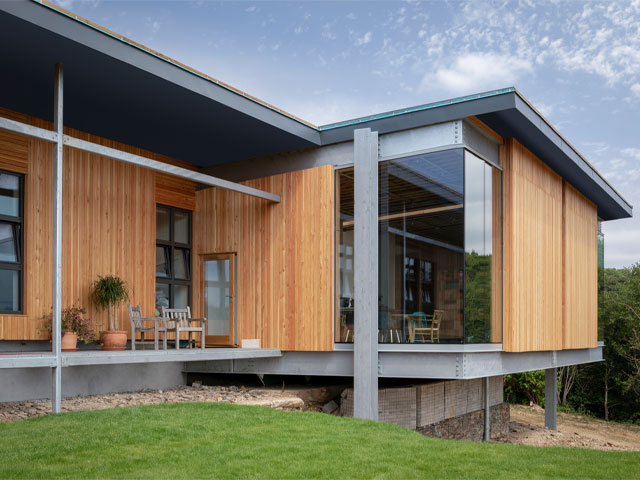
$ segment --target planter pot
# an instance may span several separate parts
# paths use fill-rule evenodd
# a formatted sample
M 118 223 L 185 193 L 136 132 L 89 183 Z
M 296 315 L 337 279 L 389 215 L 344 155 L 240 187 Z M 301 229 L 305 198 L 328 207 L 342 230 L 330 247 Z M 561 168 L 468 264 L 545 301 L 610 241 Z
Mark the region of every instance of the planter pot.
M 127 342 L 127 331 L 107 331 L 103 332 L 101 336 L 102 350 L 114 351 L 119 350 L 125 350 Z
M 66 352 L 71 352 L 76 351 L 77 343 L 77 334 L 72 332 L 67 332 L 62 335 L 61 340 L 61 351 Z

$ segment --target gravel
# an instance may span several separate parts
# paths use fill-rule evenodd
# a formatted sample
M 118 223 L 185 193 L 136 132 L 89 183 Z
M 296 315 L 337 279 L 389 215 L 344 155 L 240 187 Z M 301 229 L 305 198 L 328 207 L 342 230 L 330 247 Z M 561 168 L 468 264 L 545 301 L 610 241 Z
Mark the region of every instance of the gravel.
M 62 412 L 72 411 L 93 410 L 139 405 L 153 405 L 165 403 L 196 402 L 210 402 L 265 406 L 281 410 L 302 410 L 305 406 L 304 401 L 297 396 L 286 391 L 267 389 L 248 389 L 243 386 L 204 386 L 194 381 L 194 386 L 188 386 L 167 390 L 150 390 L 138 392 L 118 393 L 80 397 L 66 398 L 62 400 Z M 33 401 L 0 403 L 0 422 L 10 422 L 49 414 L 51 410 L 50 399 Z

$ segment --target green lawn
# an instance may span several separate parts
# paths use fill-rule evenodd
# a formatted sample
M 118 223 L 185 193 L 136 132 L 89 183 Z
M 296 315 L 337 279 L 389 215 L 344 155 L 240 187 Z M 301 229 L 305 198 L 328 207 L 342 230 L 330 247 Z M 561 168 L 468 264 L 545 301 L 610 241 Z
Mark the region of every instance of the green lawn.
M 434 440 L 397 426 L 307 412 L 281 412 L 262 407 L 210 404 L 175 404 L 68 413 L 0 425 L 0 478 L 202 478 L 206 477 L 235 478 L 485 478 L 640 478 L 640 453 L 606 452 L 581 449 L 539 448 L 510 445 Z

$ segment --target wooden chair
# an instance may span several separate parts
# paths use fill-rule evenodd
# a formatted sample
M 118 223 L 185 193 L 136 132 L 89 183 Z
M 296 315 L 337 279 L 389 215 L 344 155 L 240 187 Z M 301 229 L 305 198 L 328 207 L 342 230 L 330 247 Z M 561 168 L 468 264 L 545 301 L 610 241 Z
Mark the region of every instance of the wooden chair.
M 141 336 L 140 342 L 142 343 L 142 348 L 144 351 L 145 343 L 145 332 L 154 332 L 154 349 L 158 351 L 159 345 L 158 336 L 160 332 L 165 332 L 165 350 L 166 348 L 166 331 L 156 318 L 146 318 L 142 317 L 140 305 L 133 307 L 129 304 L 127 306 L 129 314 L 131 326 L 131 347 L 135 352 L 136 336 L 136 332 L 140 332 Z M 144 323 L 149 321 L 153 321 L 154 327 L 147 327 Z
M 176 349 L 180 349 L 180 332 L 188 332 L 188 348 L 192 348 L 192 336 L 193 332 L 199 332 L 201 335 L 201 349 L 205 349 L 205 340 L 206 318 L 191 318 L 190 306 L 182 309 L 162 307 L 162 316 L 165 321 L 164 327 L 167 332 L 171 331 L 175 332 L 176 338 Z M 196 327 L 192 325 L 192 322 L 199 322 L 200 326 Z M 166 344 L 166 333 L 165 335 L 165 346 Z
M 416 334 L 421 335 L 424 342 L 424 335 L 430 335 L 430 339 L 431 343 L 434 343 L 434 338 L 439 344 L 439 340 L 440 324 L 441 324 L 444 312 L 443 310 L 434 310 L 433 318 L 430 326 L 420 327 L 414 328 L 414 335 Z

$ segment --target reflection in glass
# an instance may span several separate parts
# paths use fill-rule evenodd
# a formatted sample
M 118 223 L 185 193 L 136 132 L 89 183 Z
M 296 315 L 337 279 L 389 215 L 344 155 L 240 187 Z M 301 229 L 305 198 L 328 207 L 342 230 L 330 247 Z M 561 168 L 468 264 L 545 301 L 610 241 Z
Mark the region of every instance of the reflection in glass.
M 17 247 L 18 241 L 17 237 L 19 230 L 19 226 L 6 223 L 0 223 L 0 261 L 5 262 L 18 262 Z
M 0 311 L 19 311 L 19 272 L 15 270 L 4 270 L 0 269 Z
M 189 304 L 189 286 L 185 285 L 173 285 L 173 308 L 186 308 Z
M 168 208 L 157 206 L 156 209 L 156 224 L 157 240 L 170 241 L 170 211 Z
M 184 280 L 188 280 L 190 277 L 190 267 L 189 269 L 190 261 L 190 251 L 186 249 L 175 248 L 173 258 L 174 278 Z
M 230 277 L 229 273 L 230 263 L 229 259 L 221 259 L 219 260 L 211 260 L 205 261 L 204 278 L 205 315 L 207 319 L 207 331 L 208 335 L 229 335 L 230 313 L 230 305 L 229 301 L 230 289 Z
M 0 173 L 0 214 L 4 215 L 17 217 L 20 216 L 20 195 L 19 191 L 20 187 L 20 180 L 17 176 L 5 173 Z
M 501 341 L 501 299 L 497 287 L 501 285 L 501 255 L 493 256 L 494 242 L 499 249 L 501 238 L 501 206 L 500 202 L 501 188 L 500 172 L 473 154 L 466 152 L 465 157 L 465 338 L 466 343 L 488 343 Z M 496 287 L 496 296 L 492 295 L 492 281 Z M 497 226 L 495 233 L 493 227 L 495 221 Z
M 178 210 L 174 210 L 174 242 L 186 244 L 190 243 L 189 242 L 189 213 Z
M 161 313 L 161 307 L 169 308 L 170 304 L 170 298 L 169 285 L 156 283 L 156 299 L 155 303 L 156 307 L 155 315 L 160 317 Z
M 502 231 L 501 172 L 463 149 L 456 149 L 379 162 L 379 246 L 378 311 L 379 343 L 419 343 L 432 341 L 446 343 L 500 342 L 502 338 L 501 257 Z M 336 201 L 339 206 L 337 218 L 338 244 L 338 271 L 335 342 L 352 342 L 354 325 L 354 212 L 354 188 L 353 167 L 336 171 Z
M 430 329 L 434 327 L 434 315 L 438 317 L 440 328 L 433 340 L 445 343 L 460 343 L 463 339 L 463 275 L 464 263 L 463 172 L 463 149 L 414 156 L 379 163 L 379 341 L 387 343 L 424 342 L 431 341 Z M 339 206 L 339 313 L 337 317 L 336 342 L 353 342 L 353 168 L 337 172 L 337 191 Z
M 156 246 L 156 277 L 167 278 L 171 276 L 170 270 L 170 266 L 169 257 L 170 247 L 160 246 Z

